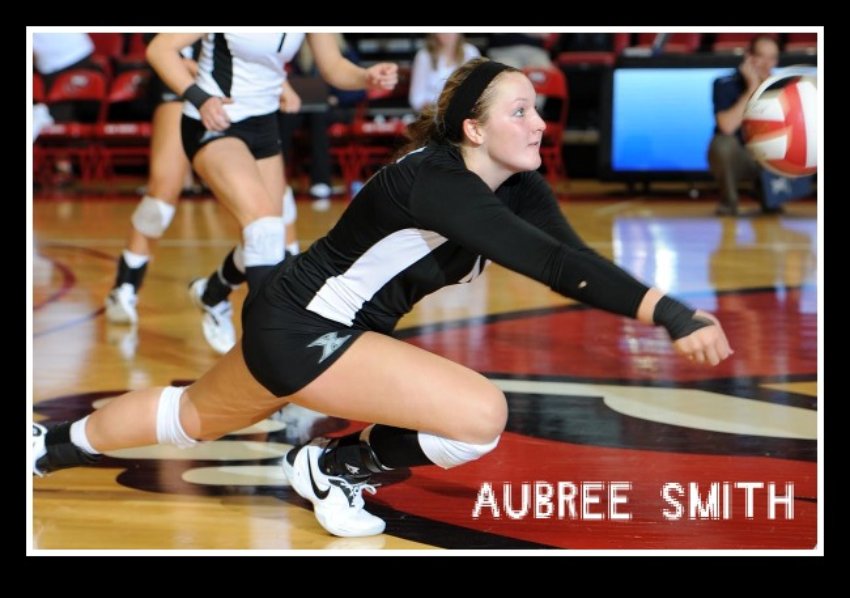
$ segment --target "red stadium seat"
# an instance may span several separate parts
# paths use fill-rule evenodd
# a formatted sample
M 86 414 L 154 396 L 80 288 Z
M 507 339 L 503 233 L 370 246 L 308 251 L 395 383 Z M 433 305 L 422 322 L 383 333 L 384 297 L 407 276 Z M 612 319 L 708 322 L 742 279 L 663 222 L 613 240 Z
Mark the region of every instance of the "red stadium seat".
M 35 104 L 44 102 L 46 97 L 44 83 L 42 76 L 39 73 L 35 72 L 33 74 L 33 103 Z
M 597 66 L 613 66 L 617 57 L 628 45 L 630 34 L 626 33 L 613 33 L 613 47 L 611 51 L 569 51 L 561 52 L 557 58 L 557 63 L 562 66 L 570 68 L 589 68 Z
M 693 53 L 698 50 L 702 37 L 702 33 L 673 33 L 669 35 L 663 48 L 663 53 L 671 53 L 684 54 Z M 638 43 L 637 47 L 651 47 L 656 37 L 657 33 L 640 33 L 638 37 Z
M 123 53 L 124 39 L 122 33 L 90 33 L 89 35 L 95 47 L 94 52 L 95 55 L 104 56 L 108 58 L 113 58 L 119 56 Z
M 718 33 L 712 46 L 712 51 L 722 53 L 745 54 L 750 41 L 760 33 Z M 778 40 L 778 35 L 771 33 L 766 34 Z
M 52 173 L 52 166 L 58 160 L 71 159 L 77 161 L 81 177 L 86 182 L 93 176 L 97 159 L 97 151 L 94 143 L 97 121 L 101 118 L 106 95 L 107 83 L 106 76 L 101 72 L 89 69 L 74 69 L 61 74 L 57 77 L 45 98 L 46 103 L 50 105 L 67 102 L 90 104 L 97 117 L 92 122 L 78 121 L 55 123 L 43 129 L 38 138 L 34 149 L 36 156 L 37 173 L 43 177 Z
M 128 56 L 139 56 L 144 58 L 146 51 L 146 45 L 144 41 L 143 34 L 139 32 L 126 34 L 130 37 L 126 54 Z
M 365 101 L 356 108 L 350 131 L 351 135 L 352 153 L 344 158 L 349 160 L 349 176 L 354 176 L 351 181 L 345 180 L 347 188 L 355 180 L 365 180 L 376 168 L 381 166 L 404 144 L 406 125 L 399 116 L 387 116 L 381 113 L 382 108 L 397 112 L 399 108 L 409 108 L 408 100 L 410 85 L 410 68 L 400 67 L 398 71 L 398 82 L 393 90 L 369 90 Z
M 784 50 L 790 53 L 804 53 L 815 54 L 817 51 L 817 33 L 789 33 L 787 37 L 786 44 Z
M 148 164 L 150 156 L 150 141 L 152 126 L 149 120 L 115 121 L 111 110 L 121 104 L 125 105 L 144 99 L 151 74 L 150 69 L 145 68 L 126 71 L 118 75 L 111 84 L 105 102 L 103 117 L 97 127 L 96 134 L 98 158 L 96 176 L 100 178 L 111 179 L 115 176 L 114 166 L 118 164 L 133 163 Z

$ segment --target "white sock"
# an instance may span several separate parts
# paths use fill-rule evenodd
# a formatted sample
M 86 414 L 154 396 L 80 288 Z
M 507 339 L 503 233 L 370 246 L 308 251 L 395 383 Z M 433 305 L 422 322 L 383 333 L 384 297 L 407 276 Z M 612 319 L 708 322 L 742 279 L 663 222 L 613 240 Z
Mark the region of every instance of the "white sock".
M 124 260 L 131 269 L 137 269 L 143 266 L 149 261 L 150 257 L 146 255 L 135 253 L 125 249 L 122 253 Z
M 95 450 L 90 443 L 86 434 L 85 428 L 89 416 L 87 416 L 73 423 L 70 428 L 70 439 L 73 444 L 80 449 L 90 454 L 100 454 L 99 451 Z
M 435 464 L 445 469 L 451 468 L 478 459 L 491 451 L 497 446 L 500 436 L 486 444 L 474 444 L 438 436 L 420 431 L 418 435 L 419 444 L 424 454 Z
M 298 255 L 300 252 L 300 245 L 298 241 L 286 244 L 286 251 L 292 255 Z

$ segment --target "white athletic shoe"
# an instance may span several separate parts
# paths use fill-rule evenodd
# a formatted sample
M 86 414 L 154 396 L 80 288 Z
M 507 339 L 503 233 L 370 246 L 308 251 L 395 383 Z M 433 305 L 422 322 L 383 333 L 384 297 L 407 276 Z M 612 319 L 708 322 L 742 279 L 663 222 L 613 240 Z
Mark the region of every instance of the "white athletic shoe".
M 236 344 L 236 334 L 232 319 L 232 307 L 229 300 L 224 300 L 213 306 L 209 306 L 203 303 L 202 298 L 207 286 L 207 278 L 199 278 L 192 281 L 189 286 L 189 292 L 192 302 L 203 312 L 202 327 L 204 336 L 209 345 L 218 353 L 225 354 Z
M 43 477 L 44 473 L 38 467 L 38 461 L 47 454 L 45 441 L 47 430 L 44 426 L 33 422 L 32 433 L 32 442 L 33 474 Z
M 105 313 L 107 321 L 114 324 L 135 324 L 138 320 L 138 316 L 136 307 L 138 298 L 133 285 L 129 283 L 124 283 L 119 286 L 112 289 L 105 300 Z
M 314 505 L 314 513 L 321 526 L 331 534 L 342 537 L 356 537 L 371 536 L 383 533 L 385 529 L 385 521 L 368 513 L 364 508 L 365 504 L 362 494 L 364 490 L 374 495 L 376 491 L 375 486 L 349 477 L 328 476 L 320 471 L 318 460 L 330 440 L 326 438 L 318 438 L 305 445 L 291 449 L 283 459 L 283 469 L 292 487 L 299 495 L 308 500 Z

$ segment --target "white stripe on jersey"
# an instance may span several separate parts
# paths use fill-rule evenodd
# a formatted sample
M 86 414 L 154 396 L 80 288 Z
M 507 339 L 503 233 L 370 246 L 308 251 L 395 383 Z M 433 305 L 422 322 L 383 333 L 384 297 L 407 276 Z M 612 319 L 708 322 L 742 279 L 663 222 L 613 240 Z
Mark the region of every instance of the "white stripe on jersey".
M 334 321 L 350 326 L 364 303 L 372 298 L 384 285 L 410 266 L 447 241 L 446 238 L 432 231 L 410 228 L 397 231 L 385 237 L 371 247 L 352 264 L 346 272 L 328 279 L 306 307 L 306 309 Z
M 196 82 L 200 88 L 214 96 L 229 96 L 235 101 L 231 104 L 225 104 L 224 109 L 233 123 L 250 117 L 268 114 L 278 110 L 282 84 L 286 77 L 284 67 L 294 57 L 305 37 L 304 33 L 287 33 L 207 34 L 202 41 L 202 50 L 198 62 L 199 68 Z M 219 63 L 214 64 L 215 35 L 223 35 L 230 55 L 232 72 L 227 75 L 232 85 L 227 95 L 219 86 L 214 76 L 214 70 L 224 67 Z M 184 102 L 183 114 L 200 121 L 200 113 L 190 102 Z

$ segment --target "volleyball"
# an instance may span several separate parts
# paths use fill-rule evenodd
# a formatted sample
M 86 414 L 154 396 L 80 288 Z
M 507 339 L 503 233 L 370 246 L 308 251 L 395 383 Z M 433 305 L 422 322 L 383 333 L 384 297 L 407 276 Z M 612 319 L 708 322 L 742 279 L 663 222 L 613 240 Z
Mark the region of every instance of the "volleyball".
M 803 75 L 786 73 L 769 78 L 755 92 L 747 104 L 742 126 L 747 148 L 758 162 L 767 170 L 786 177 L 800 177 L 814 174 L 817 169 L 817 109 L 818 95 L 816 77 L 810 74 Z

